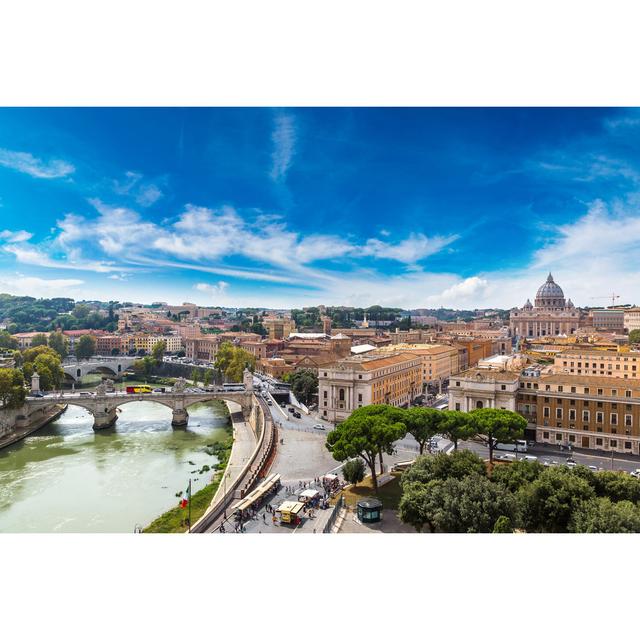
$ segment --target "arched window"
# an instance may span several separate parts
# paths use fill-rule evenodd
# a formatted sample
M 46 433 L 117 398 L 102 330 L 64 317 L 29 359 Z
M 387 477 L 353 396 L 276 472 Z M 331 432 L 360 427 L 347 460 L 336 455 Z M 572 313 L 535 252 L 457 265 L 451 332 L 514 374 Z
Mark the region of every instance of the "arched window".
M 480 409 L 483 408 L 483 402 L 481 400 L 477 400 L 479 401 L 476 401 L 476 408 Z
M 344 389 L 340 389 L 339 392 L 339 399 L 340 401 L 344 401 L 345 400 L 345 396 Z

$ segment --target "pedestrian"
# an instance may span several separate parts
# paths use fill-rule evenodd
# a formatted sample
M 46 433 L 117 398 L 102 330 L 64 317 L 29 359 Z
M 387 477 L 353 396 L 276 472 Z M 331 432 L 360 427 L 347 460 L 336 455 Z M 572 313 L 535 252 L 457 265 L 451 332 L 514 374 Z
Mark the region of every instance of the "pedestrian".
M 263 522 L 266 522 L 266 513 L 263 513 Z

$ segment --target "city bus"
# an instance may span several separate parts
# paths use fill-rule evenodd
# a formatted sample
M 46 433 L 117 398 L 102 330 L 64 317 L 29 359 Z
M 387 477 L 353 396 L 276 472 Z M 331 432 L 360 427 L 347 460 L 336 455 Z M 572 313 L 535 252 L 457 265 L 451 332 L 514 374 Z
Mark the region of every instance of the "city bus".
M 223 383 L 222 387 L 226 391 L 244 391 L 246 386 L 242 383 Z
M 527 444 L 526 440 L 517 440 L 511 443 L 507 443 L 495 442 L 494 447 L 495 450 L 510 451 L 514 451 L 520 453 L 527 453 Z
M 153 392 L 151 386 L 147 385 L 137 385 L 133 386 L 126 386 L 126 393 L 128 394 L 149 393 Z

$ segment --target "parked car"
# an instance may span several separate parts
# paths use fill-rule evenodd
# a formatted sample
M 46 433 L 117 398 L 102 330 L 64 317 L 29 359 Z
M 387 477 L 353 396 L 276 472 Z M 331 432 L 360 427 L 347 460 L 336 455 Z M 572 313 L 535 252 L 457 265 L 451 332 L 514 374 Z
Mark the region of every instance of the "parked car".
M 273 402 L 269 399 L 268 398 L 267 403 L 270 406 L 274 405 L 273 404 Z
M 326 430 L 326 427 L 324 425 L 320 424 L 315 424 L 313 428 L 317 430 L 322 430 L 322 431 Z
M 33 397 L 44 397 L 45 395 L 45 393 L 41 391 L 35 391 L 30 393 L 30 395 Z
M 90 396 L 93 394 L 90 392 L 86 391 L 82 391 L 78 394 L 81 396 Z
M 300 412 L 296 411 L 294 411 L 293 414 L 294 417 L 298 419 L 302 418 Z
M 292 407 L 288 407 L 288 411 L 293 414 L 295 413 L 295 409 Z

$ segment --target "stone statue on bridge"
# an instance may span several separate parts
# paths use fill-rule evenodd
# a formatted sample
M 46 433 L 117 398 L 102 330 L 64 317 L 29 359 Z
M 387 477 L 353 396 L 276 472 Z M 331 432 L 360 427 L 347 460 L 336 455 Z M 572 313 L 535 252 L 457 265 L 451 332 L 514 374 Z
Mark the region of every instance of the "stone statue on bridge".
M 173 392 L 178 393 L 182 393 L 185 391 L 186 387 L 186 381 L 184 378 L 180 377 L 176 381 L 173 386 Z

